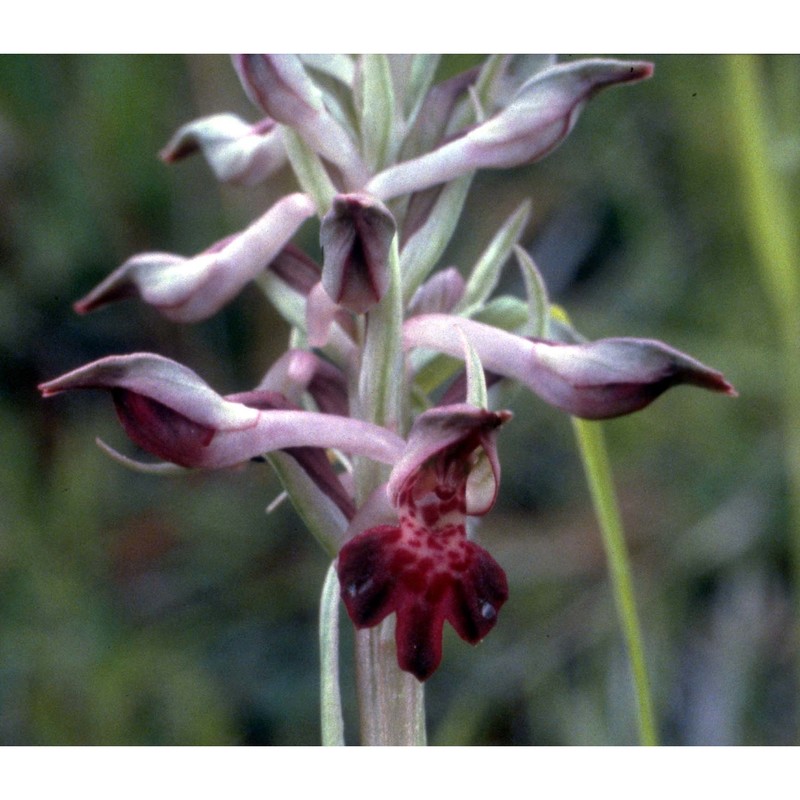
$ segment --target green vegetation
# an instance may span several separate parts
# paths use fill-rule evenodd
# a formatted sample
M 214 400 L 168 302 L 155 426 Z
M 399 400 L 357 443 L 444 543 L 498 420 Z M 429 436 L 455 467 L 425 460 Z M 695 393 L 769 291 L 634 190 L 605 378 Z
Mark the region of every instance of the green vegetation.
M 0 514 L 0 744 L 314 744 L 320 742 L 317 610 L 328 559 L 286 504 L 264 513 L 281 488 L 265 463 L 219 473 L 167 478 L 130 472 L 96 448 L 95 436 L 131 454 L 105 396 L 40 399 L 35 385 L 104 354 L 151 350 L 185 363 L 225 393 L 251 388 L 284 346 L 287 332 L 254 286 L 208 323 L 176 327 L 142 304 L 127 302 L 79 319 L 69 305 L 131 254 L 146 250 L 193 253 L 243 226 L 285 191 L 288 172 L 266 187 L 221 189 L 199 159 L 167 167 L 156 155 L 179 125 L 198 116 L 228 110 L 256 119 L 225 57 L 109 56 L 1 56 L 0 61 Z M 797 342 L 786 342 L 792 320 L 762 261 L 776 219 L 752 186 L 780 186 L 779 213 L 792 222 L 800 217 L 800 57 L 770 56 L 751 62 L 765 140 L 756 154 L 744 155 L 731 66 L 721 57 L 663 56 L 651 81 L 607 94 L 587 108 L 571 137 L 548 159 L 527 169 L 478 174 L 467 201 L 465 225 L 444 257 L 448 264 L 472 264 L 502 221 L 529 196 L 533 207 L 526 237 L 555 301 L 566 308 L 575 326 L 590 338 L 625 335 L 662 339 L 722 370 L 740 392 L 737 400 L 676 388 L 645 411 L 603 425 L 624 523 L 659 739 L 664 744 L 794 744 L 799 734 L 796 610 L 798 603 L 796 478 L 790 479 L 794 408 Z M 568 418 L 521 392 L 508 400 L 515 412 L 514 430 L 499 438 L 504 486 L 498 505 L 481 523 L 480 536 L 508 573 L 512 596 L 494 633 L 473 652 L 447 632 L 442 668 L 426 687 L 431 744 L 635 744 L 638 740 L 635 698 L 600 535 Z M 346 731 L 355 729 L 350 625 L 342 624 L 342 670 Z M 781 263 L 782 279 L 797 282 L 797 264 Z M 502 291 L 513 290 L 519 271 L 512 265 Z

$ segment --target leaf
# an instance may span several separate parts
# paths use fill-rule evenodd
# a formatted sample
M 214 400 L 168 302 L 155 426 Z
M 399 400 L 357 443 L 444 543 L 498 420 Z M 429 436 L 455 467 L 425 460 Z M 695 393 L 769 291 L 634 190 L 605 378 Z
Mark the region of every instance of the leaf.
M 453 135 L 477 121 L 475 117 L 475 101 L 479 103 L 480 107 L 491 113 L 495 104 L 495 98 L 500 90 L 502 78 L 511 56 L 505 55 L 491 55 L 483 64 L 474 85 L 474 98 L 468 96 L 461 104 L 458 110 L 451 118 L 447 133 Z
M 407 86 L 404 97 L 403 110 L 406 125 L 408 129 L 412 127 L 435 76 L 440 58 L 438 54 L 416 54 L 411 57 Z
M 411 237 L 405 244 L 400 255 L 400 264 L 403 281 L 403 300 L 406 305 L 421 284 L 425 281 L 446 248 L 457 226 L 472 179 L 473 172 L 452 181 L 442 190 L 424 224 Z
M 524 334 L 538 338 L 546 338 L 548 334 L 548 323 L 550 314 L 548 294 L 542 277 L 534 261 L 522 247 L 515 245 L 514 250 L 525 283 L 528 305 L 529 321 Z
M 530 215 L 531 205 L 529 200 L 525 200 L 507 219 L 497 232 L 478 260 L 468 280 L 464 296 L 459 306 L 459 310 L 469 317 L 486 302 L 497 285 L 502 269 L 526 225 Z
M 362 73 L 361 122 L 361 133 L 362 151 L 368 167 L 374 173 L 387 166 L 393 157 L 397 148 L 395 140 L 395 98 L 389 61 L 385 55 L 367 54 L 362 57 L 361 64 Z
M 325 169 L 319 156 L 306 143 L 294 129 L 287 127 L 282 127 L 282 134 L 285 148 L 293 170 L 302 190 L 313 198 L 320 216 L 324 215 L 330 207 L 336 190 Z
M 265 456 L 275 471 L 297 512 L 310 532 L 329 555 L 334 556 L 341 545 L 348 524 L 348 520 L 333 500 L 321 490 L 304 469 L 290 454 L 277 451 L 269 453 Z
M 459 328 L 459 332 L 464 349 L 464 359 L 466 371 L 467 388 L 466 393 L 466 403 L 482 409 L 488 409 L 488 395 L 483 366 L 477 353 L 470 343 L 465 333 Z
M 402 380 L 403 363 L 402 334 L 403 311 L 400 284 L 400 261 L 395 233 L 389 253 L 389 285 L 380 303 L 367 313 L 367 333 L 362 356 L 362 367 L 359 382 L 359 393 L 365 418 L 392 430 L 401 430 L 403 425 L 403 392 L 397 390 Z

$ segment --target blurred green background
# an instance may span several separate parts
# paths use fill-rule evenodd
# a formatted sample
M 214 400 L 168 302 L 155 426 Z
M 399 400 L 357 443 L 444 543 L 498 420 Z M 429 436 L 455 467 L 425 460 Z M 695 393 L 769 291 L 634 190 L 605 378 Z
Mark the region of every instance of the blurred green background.
M 193 326 L 174 326 L 140 303 L 127 302 L 79 319 L 70 304 L 133 253 L 149 249 L 192 254 L 247 223 L 290 186 L 288 173 L 256 189 L 219 187 L 200 159 L 166 167 L 156 155 L 181 123 L 221 110 L 256 119 L 225 56 L 1 56 L 0 66 L 0 744 L 315 744 L 319 741 L 316 613 L 327 559 L 285 503 L 268 516 L 264 509 L 281 491 L 266 465 L 170 479 L 128 472 L 95 447 L 95 436 L 131 453 L 107 398 L 92 394 L 41 401 L 35 385 L 102 355 L 150 349 L 188 364 L 222 393 L 250 389 L 285 346 L 288 331 L 252 286 L 215 319 Z M 651 82 L 606 92 L 590 104 L 569 139 L 547 160 L 524 170 L 482 173 L 474 183 L 465 220 L 444 261 L 468 269 L 495 229 L 524 196 L 533 198 L 533 218 L 526 239 L 552 290 L 584 335 L 662 338 L 723 371 L 741 393 L 737 400 L 678 388 L 641 413 L 605 424 L 629 542 L 661 736 L 666 744 L 791 744 L 797 741 L 796 571 L 784 461 L 783 372 L 775 320 L 750 245 L 721 57 L 661 56 Z M 497 507 L 482 523 L 482 541 L 508 572 L 512 595 L 494 632 L 474 650 L 446 630 L 444 664 L 427 685 L 429 739 L 436 744 L 634 744 L 637 736 L 629 669 L 610 590 L 604 556 L 568 418 L 523 392 L 512 398 L 516 418 L 500 437 L 504 482 Z M 770 164 L 787 187 L 795 221 L 798 206 L 800 58 L 772 56 L 760 60 L 770 125 Z M 348 740 L 356 740 L 349 622 L 344 619 L 342 652 Z M 448 56 L 442 70 L 454 71 L 466 62 Z M 313 247 L 313 225 L 303 231 Z

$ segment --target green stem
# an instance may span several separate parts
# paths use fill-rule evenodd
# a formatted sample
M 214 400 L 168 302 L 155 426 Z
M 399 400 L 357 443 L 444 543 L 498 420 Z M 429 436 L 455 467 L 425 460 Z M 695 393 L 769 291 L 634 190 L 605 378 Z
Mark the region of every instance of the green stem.
M 642 745 L 657 745 L 658 741 L 653 704 L 645 660 L 640 626 L 635 601 L 628 554 L 602 428 L 599 423 L 573 418 L 573 424 L 590 490 L 595 511 L 600 527 L 609 567 L 615 602 L 626 642 L 631 666 L 638 711 L 639 738 Z
M 798 245 L 794 218 L 787 189 L 773 165 L 767 141 L 768 122 L 763 100 L 765 88 L 759 72 L 758 56 L 728 56 L 725 60 L 729 98 L 732 141 L 742 187 L 743 219 L 760 267 L 762 280 L 776 311 L 781 331 L 793 338 L 800 326 L 800 281 L 797 270 Z
M 356 639 L 356 674 L 359 701 L 362 744 L 376 746 L 417 746 L 426 744 L 424 697 L 423 685 L 409 673 L 404 672 L 398 667 L 394 635 L 394 617 L 390 617 L 378 626 L 357 632 Z
M 363 745 L 424 745 L 426 741 L 423 685 L 410 674 L 403 671 L 398 667 L 394 635 L 394 616 L 375 627 L 356 632 L 356 676 L 361 725 L 361 740 Z M 402 287 L 396 236 L 390 254 L 391 279 L 387 292 L 378 305 L 366 315 L 366 329 L 358 391 L 361 418 L 391 428 L 404 435 L 406 409 L 402 392 L 403 354 L 401 346 L 402 306 Z M 354 461 L 354 480 L 358 505 L 362 504 L 372 491 L 388 479 L 388 468 L 357 457 Z
M 796 608 L 800 619 L 800 275 L 798 271 L 800 252 L 796 223 L 797 213 L 793 206 L 786 183 L 774 165 L 768 145 L 770 126 L 764 99 L 768 84 L 760 73 L 759 57 L 734 55 L 725 57 L 725 81 L 735 162 L 738 167 L 741 185 L 742 217 L 760 272 L 762 283 L 771 303 L 781 347 L 781 374 L 777 377 L 782 384 L 784 458 L 787 472 L 790 525 L 790 548 Z
M 339 584 L 334 563 L 328 570 L 323 587 L 320 609 L 321 694 L 321 736 L 323 746 L 341 746 L 345 744 L 344 729 L 339 681 L 338 653 L 339 645 Z

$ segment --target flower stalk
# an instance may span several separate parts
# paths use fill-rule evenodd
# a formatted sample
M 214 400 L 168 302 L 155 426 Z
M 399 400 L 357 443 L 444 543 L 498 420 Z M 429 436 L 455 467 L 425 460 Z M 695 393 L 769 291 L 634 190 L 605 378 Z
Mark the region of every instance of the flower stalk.
M 788 483 L 790 546 L 792 569 L 794 575 L 796 619 L 800 619 L 800 278 L 797 273 L 800 262 L 800 242 L 797 235 L 797 208 L 792 203 L 788 185 L 774 163 L 770 146 L 770 123 L 765 92 L 767 84 L 760 70 L 759 57 L 751 55 L 725 56 L 724 69 L 726 93 L 730 109 L 729 124 L 741 188 L 742 222 L 750 240 L 764 290 L 773 310 L 772 316 L 781 351 L 781 400 L 783 408 L 783 455 Z
M 572 421 L 595 512 L 600 529 L 609 569 L 614 598 L 626 645 L 632 674 L 637 710 L 637 719 L 640 745 L 658 745 L 658 738 L 654 707 L 644 652 L 643 639 L 635 599 L 630 561 L 625 541 L 622 521 L 613 484 L 613 479 L 601 424 L 573 417 Z

